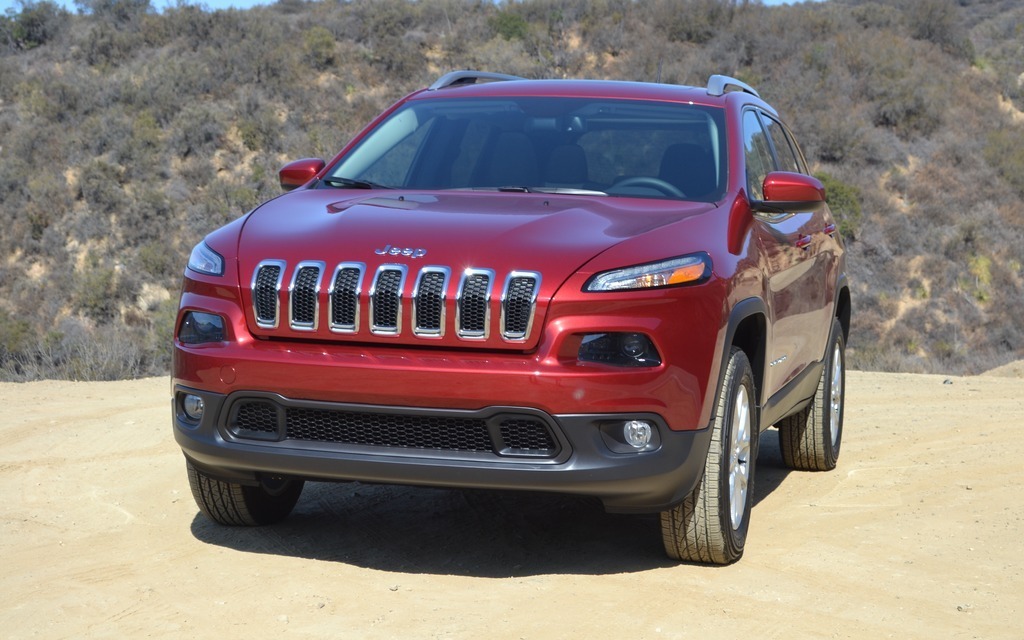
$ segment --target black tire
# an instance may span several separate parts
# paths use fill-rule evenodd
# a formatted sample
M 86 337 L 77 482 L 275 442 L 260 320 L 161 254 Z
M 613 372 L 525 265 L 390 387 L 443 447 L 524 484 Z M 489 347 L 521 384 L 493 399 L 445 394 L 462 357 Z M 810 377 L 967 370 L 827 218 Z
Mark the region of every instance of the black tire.
M 284 519 L 290 514 L 298 500 L 304 485 L 302 480 L 278 478 L 262 480 L 259 485 L 251 486 L 227 482 L 213 478 L 200 471 L 190 462 L 186 461 L 189 482 L 194 499 L 200 510 L 209 518 L 220 524 L 236 526 L 255 526 L 275 523 Z
M 841 325 L 835 318 L 832 325 L 821 378 L 811 405 L 802 411 L 784 419 L 778 423 L 780 447 L 784 463 L 791 469 L 809 471 L 827 471 L 835 468 L 841 448 L 845 390 L 845 340 Z
M 753 479 L 759 430 L 756 389 L 750 365 L 745 353 L 737 348 L 732 348 L 716 405 L 711 444 L 707 456 L 703 477 L 694 490 L 680 505 L 661 513 L 662 538 L 667 553 L 671 558 L 685 561 L 724 565 L 737 561 L 743 554 L 753 500 Z

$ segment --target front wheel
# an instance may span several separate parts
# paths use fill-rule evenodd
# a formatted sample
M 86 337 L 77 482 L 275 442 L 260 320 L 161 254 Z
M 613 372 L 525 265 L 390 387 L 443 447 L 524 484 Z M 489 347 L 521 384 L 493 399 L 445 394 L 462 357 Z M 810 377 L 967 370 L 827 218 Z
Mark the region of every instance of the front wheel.
M 223 525 L 254 526 L 276 523 L 287 517 L 297 502 L 304 485 L 302 480 L 282 478 L 263 478 L 258 485 L 252 486 L 222 481 L 200 471 L 191 462 L 186 461 L 189 483 L 195 501 L 202 512 L 211 519 Z
M 755 385 L 749 361 L 742 350 L 732 348 L 718 398 L 712 428 L 712 438 L 702 478 L 692 493 L 679 505 L 660 514 L 663 541 L 668 556 L 679 560 L 724 565 L 737 561 L 743 553 L 753 499 L 753 478 L 758 432 Z
M 781 454 L 784 462 L 791 469 L 809 471 L 827 471 L 835 468 L 841 447 L 845 388 L 845 342 L 842 327 L 837 319 L 833 319 L 823 370 L 814 398 L 810 406 L 798 413 L 783 419 L 778 425 Z

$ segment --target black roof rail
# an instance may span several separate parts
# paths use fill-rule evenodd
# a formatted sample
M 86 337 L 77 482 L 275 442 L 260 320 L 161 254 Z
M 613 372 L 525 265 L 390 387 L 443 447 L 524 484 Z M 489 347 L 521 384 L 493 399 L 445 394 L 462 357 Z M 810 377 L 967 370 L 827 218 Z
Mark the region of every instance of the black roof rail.
M 460 70 L 447 73 L 439 78 L 427 88 L 432 91 L 453 86 L 459 86 L 469 84 L 474 84 L 480 81 L 498 81 L 521 80 L 524 78 L 512 75 L 468 70 Z
M 708 94 L 712 96 L 719 96 L 723 95 L 730 90 L 738 90 L 760 97 L 759 93 L 749 85 L 737 79 L 723 75 L 711 75 L 708 80 L 707 89 Z

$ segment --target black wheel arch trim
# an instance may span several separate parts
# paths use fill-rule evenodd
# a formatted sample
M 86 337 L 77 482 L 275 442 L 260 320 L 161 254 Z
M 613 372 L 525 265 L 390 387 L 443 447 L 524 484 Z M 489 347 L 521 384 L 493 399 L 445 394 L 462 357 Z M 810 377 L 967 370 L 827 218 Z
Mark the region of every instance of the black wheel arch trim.
M 738 346 L 745 352 L 750 363 L 756 387 L 757 400 L 756 407 L 759 417 L 764 399 L 762 395 L 764 392 L 766 340 L 766 335 L 768 312 L 765 302 L 758 297 L 751 297 L 736 303 L 730 312 L 721 351 L 714 398 L 718 397 L 721 391 L 732 346 Z M 746 328 L 750 322 L 757 323 L 756 330 L 752 335 Z M 716 404 L 712 405 L 711 425 L 713 423 L 717 411 Z M 736 336 L 742 326 L 746 332 Z

